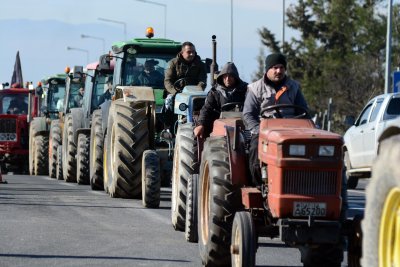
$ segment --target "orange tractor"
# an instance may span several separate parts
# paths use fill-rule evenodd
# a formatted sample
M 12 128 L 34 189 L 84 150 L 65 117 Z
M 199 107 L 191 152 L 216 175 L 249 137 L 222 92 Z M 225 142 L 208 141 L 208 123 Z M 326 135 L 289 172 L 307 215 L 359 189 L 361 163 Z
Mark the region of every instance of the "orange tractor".
M 249 137 L 245 130 L 244 123 L 240 117 L 225 117 L 215 121 L 212 134 L 204 143 L 198 185 L 198 240 L 202 261 L 205 266 L 255 266 L 255 259 L 258 237 L 278 238 L 287 245 L 299 248 L 304 266 L 324 266 L 339 267 L 343 259 L 343 250 L 347 239 L 349 243 L 348 250 L 349 266 L 358 266 L 359 262 L 361 241 L 360 233 L 354 232 L 355 226 L 360 221 L 346 220 L 342 207 L 342 185 L 343 165 L 342 149 L 343 143 L 341 136 L 333 133 L 317 129 L 306 111 L 302 107 L 291 105 L 274 105 L 262 110 L 261 114 L 275 114 L 275 118 L 261 118 L 258 145 L 258 157 L 260 161 L 262 180 L 261 186 L 252 185 L 248 164 L 248 151 Z M 283 109 L 297 109 L 299 116 L 295 118 L 282 118 Z

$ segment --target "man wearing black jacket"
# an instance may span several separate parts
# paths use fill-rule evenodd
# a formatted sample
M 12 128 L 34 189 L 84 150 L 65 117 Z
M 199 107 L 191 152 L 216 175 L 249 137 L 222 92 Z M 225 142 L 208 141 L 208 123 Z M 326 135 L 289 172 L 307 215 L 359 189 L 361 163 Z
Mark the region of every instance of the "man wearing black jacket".
M 207 137 L 211 133 L 214 121 L 219 118 L 221 112 L 221 108 L 224 104 L 236 102 L 242 103 L 244 102 L 247 90 L 247 83 L 242 81 L 239 76 L 235 63 L 229 62 L 224 65 L 216 80 L 216 85 L 211 88 L 207 96 L 205 103 L 200 112 L 198 120 L 198 126 L 194 130 L 194 135 L 197 137 Z

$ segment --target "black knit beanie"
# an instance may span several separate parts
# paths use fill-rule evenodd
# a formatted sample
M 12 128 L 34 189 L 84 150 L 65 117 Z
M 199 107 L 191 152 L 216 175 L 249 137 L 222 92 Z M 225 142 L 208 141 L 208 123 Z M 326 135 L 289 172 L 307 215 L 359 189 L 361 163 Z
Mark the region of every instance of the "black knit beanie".
M 274 53 L 272 54 L 271 54 L 266 57 L 265 64 L 266 71 L 267 71 L 272 67 L 278 64 L 282 64 L 285 68 L 286 69 L 287 62 L 285 57 L 283 54 L 279 53 Z

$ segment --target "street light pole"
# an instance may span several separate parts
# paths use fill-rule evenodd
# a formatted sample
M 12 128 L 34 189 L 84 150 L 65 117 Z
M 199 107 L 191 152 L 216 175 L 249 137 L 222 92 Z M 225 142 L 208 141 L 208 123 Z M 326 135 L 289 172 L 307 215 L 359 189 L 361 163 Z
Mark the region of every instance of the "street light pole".
M 385 84 L 384 93 L 389 93 L 390 84 L 391 68 L 391 43 L 392 19 L 392 0 L 388 0 L 388 4 L 387 23 L 387 31 L 386 50 L 385 79 Z
M 283 7 L 282 22 L 282 53 L 284 53 L 284 49 L 285 35 L 285 0 L 283 0 Z
M 231 34 L 230 38 L 231 43 L 230 52 L 230 61 L 233 62 L 233 0 L 231 0 L 231 23 L 230 21 L 231 28 L 230 30 Z
M 91 36 L 89 35 L 81 34 L 81 38 L 89 38 L 98 40 L 102 41 L 103 49 L 103 53 L 106 53 L 105 48 L 105 39 L 100 37 Z
M 127 40 L 127 34 L 126 27 L 126 23 L 121 21 L 113 20 L 105 18 L 98 18 L 98 20 L 109 22 L 120 24 L 122 24 L 124 28 L 124 40 Z
M 166 38 L 167 34 L 167 5 L 162 3 L 152 1 L 144 0 L 134 0 L 136 1 L 145 3 L 152 4 L 164 7 L 164 38 Z
M 89 64 L 89 52 L 88 50 L 74 47 L 67 46 L 66 49 L 69 50 L 74 50 L 78 51 L 85 52 L 87 56 L 87 64 Z

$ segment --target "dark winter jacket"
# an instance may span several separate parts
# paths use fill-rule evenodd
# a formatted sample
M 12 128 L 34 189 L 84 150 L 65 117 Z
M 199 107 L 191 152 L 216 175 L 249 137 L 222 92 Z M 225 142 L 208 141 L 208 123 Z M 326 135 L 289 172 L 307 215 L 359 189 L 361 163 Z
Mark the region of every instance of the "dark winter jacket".
M 199 56 L 196 55 L 193 61 L 189 63 L 183 59 L 180 52 L 176 57 L 169 62 L 168 67 L 165 72 L 165 76 L 164 83 L 166 90 L 171 94 L 176 94 L 176 89 L 174 88 L 174 84 L 178 79 L 185 78 L 185 82 L 180 85 L 181 89 L 186 85 L 198 85 L 204 89 L 206 86 L 207 75 L 206 66 L 201 60 Z
M 207 96 L 205 103 L 200 112 L 198 120 L 198 124 L 204 126 L 205 134 L 208 135 L 212 130 L 213 122 L 220 117 L 221 107 L 225 104 L 234 102 L 238 102 L 242 103 L 244 102 L 247 90 L 247 83 L 242 81 L 239 76 L 237 69 L 234 63 L 228 62 L 223 68 L 217 77 L 215 86 L 211 88 Z M 237 82 L 235 88 L 226 88 L 223 81 L 223 74 L 232 74 L 235 78 Z
M 259 133 L 260 113 L 262 109 L 277 104 L 292 104 L 304 107 L 306 109 L 308 109 L 307 104 L 301 90 L 300 84 L 296 81 L 286 76 L 282 82 L 278 84 L 272 83 L 266 76 L 253 83 L 249 84 L 243 111 L 243 116 L 246 127 L 248 129 L 253 133 Z M 286 109 L 281 112 L 284 117 L 293 117 L 295 115 L 295 110 L 290 110 Z M 277 100 L 276 96 L 279 91 L 284 89 L 285 87 L 287 88 Z

